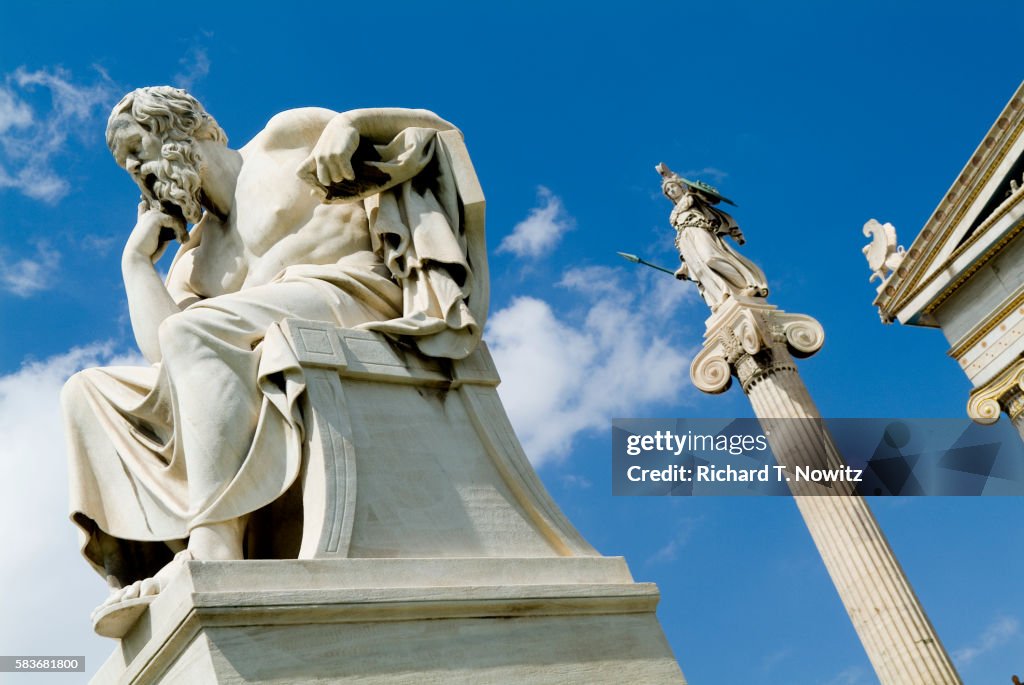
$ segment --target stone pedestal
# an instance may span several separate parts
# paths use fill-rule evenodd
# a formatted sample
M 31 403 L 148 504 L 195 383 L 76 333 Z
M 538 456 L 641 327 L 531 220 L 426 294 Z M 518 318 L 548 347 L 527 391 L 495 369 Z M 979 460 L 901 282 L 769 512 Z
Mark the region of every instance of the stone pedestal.
M 247 561 L 187 562 L 118 643 L 118 648 L 93 681 L 96 685 L 167 683 L 348 683 L 503 683 L 661 683 L 678 685 L 685 682 L 654 614 L 659 595 L 655 585 L 634 582 L 622 558 L 603 558 L 579 534 L 554 503 L 529 464 L 497 395 L 498 375 L 484 343 L 467 359 L 452 362 L 426 358 L 375 333 L 340 328 L 329 323 L 289 319 L 281 323 L 288 350 L 302 366 L 306 385 L 303 414 L 306 437 L 300 478 L 284 497 L 250 517 Z
M 357 559 L 188 562 L 121 641 L 116 651 L 93 679 L 94 685 L 168 683 L 409 684 L 556 683 L 560 684 L 685 683 L 654 614 L 659 592 L 652 583 L 635 583 L 621 557 L 530 559 Z
M 879 679 L 883 685 L 957 685 L 962 682 L 864 498 L 853 493 L 850 483 L 838 482 L 827 488 L 817 482 L 788 482 L 799 509 Z M 724 392 L 735 373 L 767 435 L 777 461 L 792 473 L 793 467 L 842 468 L 845 463 L 820 419 L 820 414 L 798 372 L 793 356 L 810 356 L 824 343 L 824 332 L 819 323 L 810 317 L 785 313 L 759 299 L 730 298 L 708 319 L 704 347 L 690 368 L 694 384 L 706 392 Z

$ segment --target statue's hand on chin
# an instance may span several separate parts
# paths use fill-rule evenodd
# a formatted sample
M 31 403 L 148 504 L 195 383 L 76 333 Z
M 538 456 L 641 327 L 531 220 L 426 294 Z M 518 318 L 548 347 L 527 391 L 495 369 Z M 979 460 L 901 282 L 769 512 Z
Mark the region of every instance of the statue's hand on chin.
M 133 259 L 148 259 L 152 264 L 160 259 L 170 241 L 164 238 L 168 235 L 173 239 L 175 227 L 180 220 L 162 211 L 150 209 L 144 203 L 140 205 L 137 223 L 130 234 L 125 246 L 123 256 L 124 260 Z

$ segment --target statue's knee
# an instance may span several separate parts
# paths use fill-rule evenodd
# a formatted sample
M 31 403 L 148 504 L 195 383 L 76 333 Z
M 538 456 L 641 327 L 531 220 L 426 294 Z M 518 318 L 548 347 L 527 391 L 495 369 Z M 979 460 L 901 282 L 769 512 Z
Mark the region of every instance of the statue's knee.
M 75 373 L 67 380 L 61 390 L 60 401 L 64 416 L 71 418 L 76 415 L 76 409 L 82 407 L 92 384 L 90 377 L 97 370 L 89 368 Z
M 75 405 L 82 394 L 82 389 L 83 381 L 81 377 L 81 371 L 73 375 L 66 381 L 61 390 L 60 395 L 60 402 L 66 416 L 69 408 Z
M 188 310 L 168 316 L 160 325 L 158 329 L 158 340 L 163 361 L 166 362 L 180 355 L 188 355 L 200 344 L 203 337 L 203 325 L 202 316 Z

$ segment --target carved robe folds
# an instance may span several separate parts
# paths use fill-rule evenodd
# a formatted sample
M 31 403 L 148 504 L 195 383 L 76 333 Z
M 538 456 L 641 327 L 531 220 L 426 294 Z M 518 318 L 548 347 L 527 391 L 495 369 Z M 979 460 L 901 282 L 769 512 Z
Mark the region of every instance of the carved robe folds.
M 403 131 L 389 145 L 377 147 L 382 161 L 373 163 L 389 178 L 414 178 L 404 183 L 383 182 L 343 201 L 364 200 L 375 251 L 352 254 L 331 265 L 298 265 L 284 269 L 271 283 L 200 301 L 166 320 L 160 330 L 162 362 L 150 368 L 124 367 L 84 370 L 69 381 L 63 394 L 69 444 L 72 517 L 83 533 L 82 551 L 96 569 L 125 583 L 150 576 L 171 558 L 165 542 L 186 538 L 193 526 L 237 518 L 260 509 L 279 498 L 295 481 L 300 469 L 304 428 L 298 401 L 305 387 L 304 373 L 278 324 L 286 318 L 313 320 L 404 336 L 431 357 L 463 358 L 471 352 L 479 341 L 487 308 L 486 268 L 481 199 L 478 218 L 461 205 L 451 155 L 466 156 L 459 133 L 414 128 Z M 102 543 L 112 541 L 120 547 L 120 568 L 103 568 Z

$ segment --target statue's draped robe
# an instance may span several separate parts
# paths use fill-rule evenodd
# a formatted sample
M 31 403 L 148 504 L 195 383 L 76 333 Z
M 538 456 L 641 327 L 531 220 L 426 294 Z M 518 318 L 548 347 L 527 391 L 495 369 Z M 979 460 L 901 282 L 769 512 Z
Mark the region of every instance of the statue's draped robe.
M 432 129 L 409 128 L 378 149 L 381 160 L 373 163 L 390 179 L 342 201 L 364 201 L 374 252 L 359 252 L 330 265 L 295 265 L 285 268 L 271 283 L 200 301 L 166 320 L 160 330 L 162 362 L 151 367 L 90 368 L 74 376 L 65 387 L 63 398 L 69 445 L 72 519 L 80 526 L 83 554 L 100 573 L 114 575 L 123 583 L 152 575 L 171 555 L 165 541 L 183 540 L 195 526 L 231 520 L 263 508 L 283 495 L 299 475 L 304 434 L 299 399 L 305 387 L 302 370 L 278 323 L 288 317 L 322 320 L 402 337 L 430 356 L 461 358 L 471 353 L 479 340 L 486 313 L 471 304 L 475 277 L 467 258 L 468 242 L 484 236 L 467 235 L 461 225 L 457 189 L 443 144 Z M 116 569 L 102 549 L 116 544 Z
M 692 195 L 688 195 L 675 206 L 669 219 L 677 231 L 675 243 L 681 258 L 686 265 L 689 279 L 697 282 L 703 297 L 713 311 L 730 295 L 742 294 L 744 290 L 749 290 L 761 297 L 768 294 L 766 277 L 759 267 L 730 246 L 722 237 L 737 229 L 737 224 L 730 215 Z

